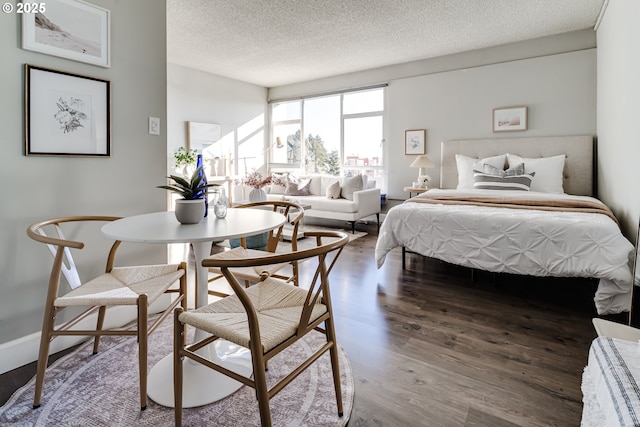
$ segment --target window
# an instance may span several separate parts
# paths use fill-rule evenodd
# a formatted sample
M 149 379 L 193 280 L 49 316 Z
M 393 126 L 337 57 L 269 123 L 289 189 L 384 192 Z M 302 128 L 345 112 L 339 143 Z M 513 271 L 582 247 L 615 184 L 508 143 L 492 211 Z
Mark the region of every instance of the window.
M 383 126 L 384 104 L 384 89 L 379 89 L 344 94 L 342 119 L 343 127 L 343 150 L 344 154 L 343 169 L 343 174 L 354 174 L 363 173 L 381 185 L 383 174 L 383 149 L 384 131 Z
M 363 173 L 381 184 L 383 172 L 384 108 L 385 88 L 377 88 L 306 98 L 301 100 L 276 102 L 271 105 L 271 124 L 272 142 L 270 167 L 296 169 L 308 173 L 322 173 L 336 176 Z
M 302 117 L 301 113 L 302 101 L 294 101 L 292 102 L 277 103 L 272 105 L 272 152 L 271 163 L 290 165 L 299 165 L 302 160 L 302 146 L 300 141 Z
M 324 173 L 332 175 L 340 175 L 340 155 L 341 151 L 340 124 L 340 95 L 309 99 L 304 101 L 304 121 L 305 147 L 306 153 L 304 167 L 305 173 Z

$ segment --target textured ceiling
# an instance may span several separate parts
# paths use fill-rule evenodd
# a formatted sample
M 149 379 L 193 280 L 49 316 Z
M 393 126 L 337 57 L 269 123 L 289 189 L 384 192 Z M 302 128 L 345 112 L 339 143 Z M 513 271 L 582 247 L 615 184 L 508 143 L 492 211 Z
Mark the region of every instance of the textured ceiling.
M 266 87 L 271 87 L 488 47 L 593 27 L 605 0 L 297 0 L 167 0 L 167 41 L 169 62 Z

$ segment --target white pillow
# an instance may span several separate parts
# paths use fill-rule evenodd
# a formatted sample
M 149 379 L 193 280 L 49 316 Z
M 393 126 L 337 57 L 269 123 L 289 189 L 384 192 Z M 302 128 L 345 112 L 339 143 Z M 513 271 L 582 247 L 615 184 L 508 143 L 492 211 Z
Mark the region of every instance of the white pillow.
M 273 173 L 270 188 L 269 194 L 284 194 L 286 190 L 286 183 L 288 178 L 288 174 L 279 174 Z
M 563 183 L 563 175 L 565 158 L 565 154 L 550 157 L 536 158 L 523 158 L 517 155 L 507 153 L 507 160 L 510 165 L 524 163 L 526 175 L 535 172 L 535 177 L 532 182 L 530 190 L 537 192 L 564 194 Z
M 352 177 L 345 177 L 342 184 L 341 191 L 341 195 L 344 199 L 353 200 L 353 194 L 355 191 L 359 191 L 363 189 L 363 182 L 362 175 L 357 175 Z
M 302 179 L 296 180 L 289 179 L 287 182 L 286 189 L 284 194 L 287 196 L 309 196 L 309 187 L 311 180 L 307 179 L 307 180 Z
M 326 197 L 330 199 L 336 199 L 340 198 L 341 193 L 341 189 L 339 181 L 336 180 L 331 184 L 327 187 L 326 193 Z
M 474 170 L 483 170 L 483 165 L 488 164 L 503 171 L 506 157 L 506 154 L 481 159 L 473 158 L 459 154 L 455 155 L 458 173 L 458 180 L 457 189 L 474 189 Z

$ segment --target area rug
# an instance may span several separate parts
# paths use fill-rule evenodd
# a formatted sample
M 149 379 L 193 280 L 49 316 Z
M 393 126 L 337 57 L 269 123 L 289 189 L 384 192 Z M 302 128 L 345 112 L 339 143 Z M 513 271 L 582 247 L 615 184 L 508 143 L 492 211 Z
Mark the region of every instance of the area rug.
M 88 342 L 72 353 L 58 360 L 47 370 L 41 408 L 32 409 L 35 378 L 17 391 L 0 410 L 0 426 L 54 426 L 58 427 L 85 426 L 174 426 L 174 410 L 149 401 L 146 411 L 140 411 L 136 341 L 130 337 L 102 337 L 100 352 L 92 357 L 92 342 Z M 344 417 L 338 418 L 329 355 L 325 354 L 270 401 L 273 426 L 343 426 L 347 424 L 353 406 L 354 384 L 350 363 L 343 349 L 339 347 L 339 354 L 344 410 Z M 258 406 L 254 390 L 244 385 L 237 392 L 215 403 L 183 410 L 183 426 L 260 426 Z M 312 333 L 269 361 L 267 376 L 270 386 L 290 372 L 301 360 L 319 348 L 325 337 L 319 333 Z M 149 363 L 150 367 L 172 351 L 173 325 L 172 319 L 167 319 L 149 338 Z M 189 328 L 191 336 L 194 328 Z

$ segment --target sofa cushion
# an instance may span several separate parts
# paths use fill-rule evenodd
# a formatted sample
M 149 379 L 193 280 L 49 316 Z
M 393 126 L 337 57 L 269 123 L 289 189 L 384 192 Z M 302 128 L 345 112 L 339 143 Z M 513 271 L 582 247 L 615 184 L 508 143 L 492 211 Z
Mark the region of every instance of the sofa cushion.
M 334 182 L 327 187 L 326 193 L 326 197 L 330 199 L 336 199 L 340 198 L 341 193 L 341 189 L 340 184 L 338 180 L 335 180 Z
M 309 180 L 309 185 L 308 187 L 310 195 L 325 195 L 321 188 L 321 175 L 309 175 L 307 176 L 303 176 L 298 179 L 298 181 L 305 180 Z
M 320 191 L 317 195 L 326 195 L 328 187 L 336 182 L 340 185 L 340 181 L 339 177 L 335 176 L 327 175 L 321 175 L 320 178 Z M 314 194 L 316 193 L 311 193 Z
M 310 194 L 309 190 L 309 186 L 312 180 L 308 179 L 300 179 L 296 181 L 289 179 L 286 186 L 285 193 L 283 193 L 287 196 L 307 196 Z
M 358 205 L 354 202 L 343 198 L 337 199 L 330 199 L 325 196 L 308 196 L 306 197 L 302 197 L 293 200 L 299 201 L 304 204 L 309 204 L 312 210 L 323 211 L 346 213 L 353 213 L 358 212 Z
M 357 175 L 352 177 L 345 177 L 342 184 L 341 191 L 341 196 L 348 200 L 353 200 L 353 192 L 362 190 L 364 185 L 362 175 Z
M 269 194 L 284 194 L 286 190 L 286 186 L 287 178 L 288 174 L 284 174 L 272 173 L 272 179 L 271 184 L 269 187 Z

